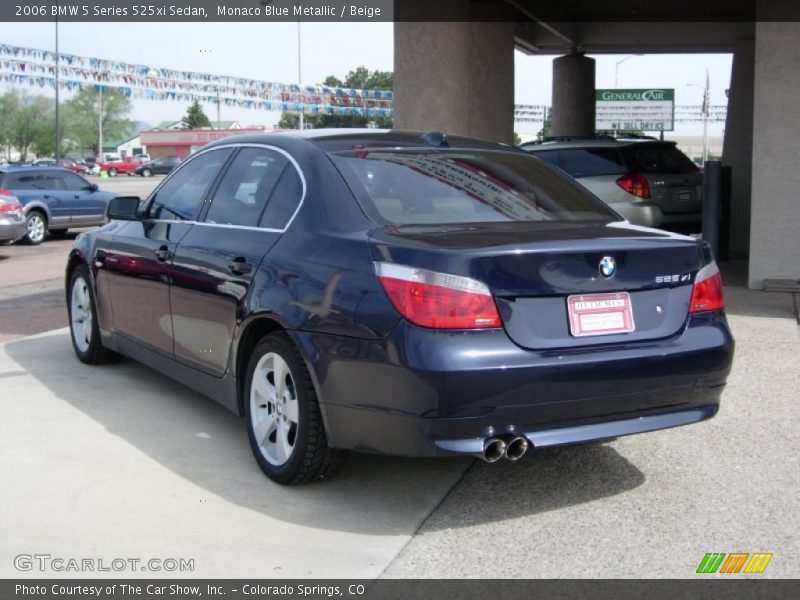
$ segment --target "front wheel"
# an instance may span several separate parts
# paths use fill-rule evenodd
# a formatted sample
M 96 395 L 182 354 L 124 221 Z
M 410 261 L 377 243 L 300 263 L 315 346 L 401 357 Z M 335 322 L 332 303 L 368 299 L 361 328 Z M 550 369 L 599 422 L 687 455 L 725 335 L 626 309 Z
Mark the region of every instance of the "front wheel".
M 117 175 L 118 171 L 116 168 L 110 168 L 108 172 L 109 177 L 114 177 Z
M 306 483 L 331 476 L 345 458 L 346 452 L 328 448 L 324 426 L 313 384 L 301 356 L 289 337 L 282 333 L 273 333 L 262 339 L 254 349 L 248 365 L 245 389 L 245 409 L 249 441 L 256 460 L 263 472 L 275 482 L 288 485 Z
M 86 364 L 99 364 L 116 362 L 122 358 L 119 354 L 108 349 L 103 346 L 100 337 L 95 304 L 89 272 L 87 266 L 81 265 L 75 269 L 71 275 L 68 300 L 68 313 L 72 344 L 77 357 Z

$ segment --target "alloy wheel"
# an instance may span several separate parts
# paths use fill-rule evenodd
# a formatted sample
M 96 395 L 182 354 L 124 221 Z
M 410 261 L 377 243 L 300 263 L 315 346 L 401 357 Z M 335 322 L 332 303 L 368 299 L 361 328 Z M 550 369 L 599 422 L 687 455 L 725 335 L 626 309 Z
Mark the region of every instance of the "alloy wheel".
M 44 218 L 37 212 L 32 214 L 28 217 L 26 225 L 28 238 L 32 243 L 37 244 L 44 240 L 46 230 Z
M 299 403 L 293 376 L 287 363 L 278 353 L 270 352 L 261 357 L 256 366 L 253 376 L 250 397 L 250 413 L 255 439 L 260 452 L 269 463 L 276 466 L 284 465 L 290 458 L 295 448 L 299 424 Z
M 81 277 L 77 277 L 74 281 L 71 294 L 70 310 L 71 324 L 71 330 L 74 342 L 79 351 L 83 353 L 87 351 L 91 343 L 92 329 L 92 320 L 91 297 L 86 281 Z

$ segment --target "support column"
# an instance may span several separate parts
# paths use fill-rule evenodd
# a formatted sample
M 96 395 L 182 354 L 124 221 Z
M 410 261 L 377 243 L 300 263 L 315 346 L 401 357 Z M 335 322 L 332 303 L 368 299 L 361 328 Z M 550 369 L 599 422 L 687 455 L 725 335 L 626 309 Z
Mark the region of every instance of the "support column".
M 451 135 L 465 135 L 506 143 L 513 143 L 514 67 L 514 23 L 468 22 L 470 3 L 456 0 L 445 0 L 434 3 L 437 11 L 446 11 L 447 17 L 456 22 L 394 22 L 394 128 L 427 131 L 442 131 Z M 413 11 L 416 4 L 430 12 L 430 1 L 404 0 L 396 5 L 396 10 Z
M 800 121 L 797 117 L 797 99 L 800 95 L 800 22 L 770 22 L 760 21 L 756 23 L 753 122 L 752 200 L 751 209 L 749 287 L 761 290 L 766 278 L 800 279 L 800 203 L 798 199 L 800 187 L 800 171 L 797 158 L 797 141 L 800 137 Z
M 750 236 L 751 194 L 753 155 L 753 116 L 754 40 L 737 40 L 734 50 L 723 148 L 722 163 L 731 167 L 731 218 L 729 244 L 731 259 L 747 258 L 750 248 Z
M 552 119 L 551 136 L 586 137 L 593 135 L 595 130 L 595 60 L 580 54 L 571 54 L 554 59 L 553 64 Z

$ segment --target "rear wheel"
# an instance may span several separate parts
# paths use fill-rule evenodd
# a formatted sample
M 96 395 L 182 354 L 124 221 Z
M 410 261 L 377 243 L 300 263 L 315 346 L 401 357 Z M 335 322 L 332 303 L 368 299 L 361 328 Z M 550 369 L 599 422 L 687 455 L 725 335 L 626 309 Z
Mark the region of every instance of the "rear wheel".
M 148 177 L 152 176 L 153 172 L 149 169 L 143 169 L 142 172 L 142 176 L 147 177 Z
M 47 221 L 45 215 L 41 212 L 37 210 L 31 210 L 26 217 L 26 234 L 23 239 L 27 244 L 34 245 L 38 245 L 44 241 L 47 231 Z
M 245 409 L 249 441 L 256 460 L 263 472 L 275 482 L 288 485 L 306 483 L 331 476 L 345 458 L 346 452 L 329 448 L 313 384 L 300 354 L 288 336 L 282 333 L 273 333 L 262 339 L 254 349 L 248 365 L 245 389 Z
M 68 312 L 72 344 L 77 357 L 86 364 L 99 364 L 116 362 L 123 358 L 119 354 L 104 347 L 101 342 L 96 315 L 95 300 L 91 285 L 91 281 L 88 269 L 84 264 L 74 270 L 71 276 L 68 300 Z

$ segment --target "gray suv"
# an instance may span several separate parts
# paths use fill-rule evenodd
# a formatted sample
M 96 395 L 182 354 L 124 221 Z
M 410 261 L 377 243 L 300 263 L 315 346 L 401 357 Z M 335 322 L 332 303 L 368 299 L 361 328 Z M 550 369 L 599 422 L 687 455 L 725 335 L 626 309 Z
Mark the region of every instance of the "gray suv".
M 650 137 L 618 138 L 599 136 L 594 138 L 556 138 L 523 144 L 520 148 L 562 169 L 632 223 L 643 226 L 691 231 L 700 230 L 703 176 L 699 168 L 671 142 L 663 142 Z

